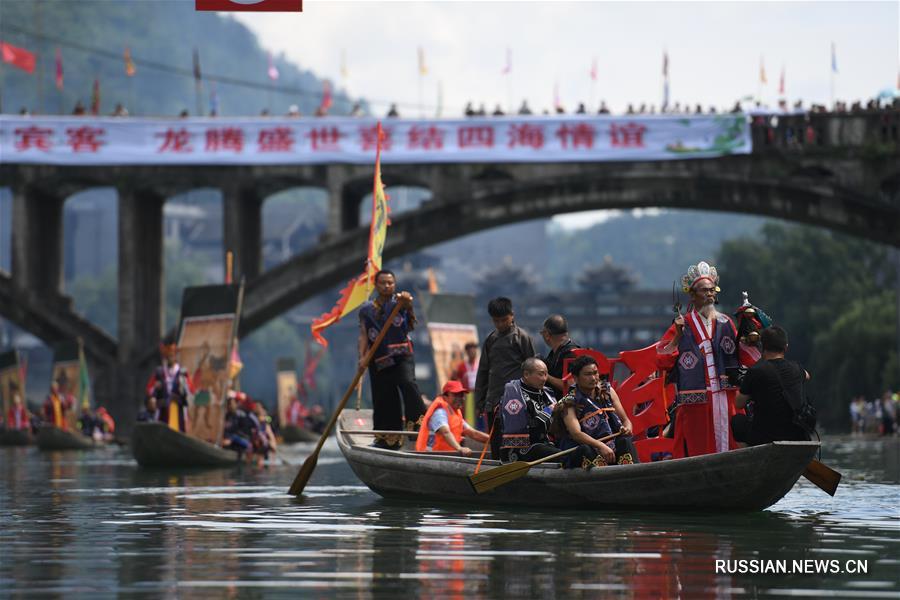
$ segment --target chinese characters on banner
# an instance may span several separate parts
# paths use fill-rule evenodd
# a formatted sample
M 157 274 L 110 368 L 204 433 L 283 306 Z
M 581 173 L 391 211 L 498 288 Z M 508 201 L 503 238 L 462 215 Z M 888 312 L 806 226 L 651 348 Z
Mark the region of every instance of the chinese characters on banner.
M 207 164 L 264 164 L 370 163 L 377 143 L 375 120 L 342 118 L 288 119 L 221 119 L 165 120 L 136 118 L 30 117 L 5 116 L 0 117 L 0 163 L 80 165 Z M 743 115 L 716 115 L 689 117 L 601 116 L 568 115 L 561 117 L 518 117 L 454 120 L 390 120 L 384 124 L 383 163 L 578 162 L 703 158 L 751 152 L 749 124 Z

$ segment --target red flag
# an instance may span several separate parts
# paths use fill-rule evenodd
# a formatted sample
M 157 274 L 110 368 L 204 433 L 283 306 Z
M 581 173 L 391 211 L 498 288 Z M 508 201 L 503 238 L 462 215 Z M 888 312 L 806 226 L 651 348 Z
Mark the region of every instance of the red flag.
M 55 81 L 57 89 L 62 90 L 64 86 L 64 77 L 61 54 L 59 48 L 57 48 L 55 57 L 56 63 L 56 72 Z
M 324 116 L 333 104 L 333 99 L 331 85 L 329 81 L 325 80 L 323 83 L 323 91 L 322 98 L 317 114 Z
M 592 81 L 596 81 L 597 80 L 598 72 L 598 67 L 597 60 L 595 57 L 592 62 L 590 73 L 590 76 Z
M 0 42 L 0 54 L 2 54 L 2 59 L 4 63 L 8 63 L 29 73 L 33 73 L 36 62 L 35 56 L 33 53 L 5 42 Z
M 91 114 L 98 115 L 100 110 L 100 86 L 99 79 L 95 78 L 93 86 L 91 105 Z
M 783 66 L 782 68 L 779 81 L 779 87 L 778 92 L 780 95 L 784 95 L 785 91 L 785 70 Z
M 311 349 L 308 345 L 307 349 L 306 362 L 302 379 L 302 383 L 308 392 L 316 389 L 315 373 L 317 366 L 325 352 L 326 348 L 323 347 L 313 356 Z

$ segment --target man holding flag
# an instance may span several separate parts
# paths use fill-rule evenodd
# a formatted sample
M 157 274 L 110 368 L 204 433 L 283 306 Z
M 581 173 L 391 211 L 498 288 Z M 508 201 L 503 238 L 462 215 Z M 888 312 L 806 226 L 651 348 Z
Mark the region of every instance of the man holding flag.
M 376 298 L 362 306 L 359 312 L 360 330 L 358 345 L 360 360 L 360 368 L 365 368 L 364 358 L 401 296 L 406 296 L 410 303 L 408 308 L 402 308 L 390 325 L 385 336 L 375 350 L 374 357 L 369 369 L 373 400 L 373 426 L 375 430 L 399 431 L 403 426 L 403 415 L 397 393 L 401 396 L 408 430 L 418 430 L 424 407 L 415 379 L 415 367 L 412 342 L 409 336 L 415 325 L 416 319 L 411 303 L 412 298 L 407 292 L 395 293 L 396 283 L 393 271 L 379 270 L 375 276 Z M 395 434 L 376 434 L 374 446 L 389 449 L 398 449 L 402 447 L 402 437 Z
M 418 429 L 418 422 L 424 413 L 424 408 L 416 382 L 412 345 L 409 335 L 416 321 L 411 305 L 412 298 L 407 292 L 395 293 L 396 283 L 393 272 L 382 270 L 382 255 L 389 223 L 387 198 L 381 178 L 380 155 L 383 133 L 379 122 L 373 193 L 373 205 L 369 244 L 369 253 L 364 272 L 348 284 L 335 307 L 312 323 L 312 335 L 321 344 L 328 345 L 320 332 L 362 305 L 359 312 L 360 330 L 358 345 L 360 360 L 358 378 L 367 366 L 364 360 L 383 328 L 387 328 L 384 337 L 375 347 L 370 373 L 373 395 L 373 425 L 376 430 L 396 431 L 402 429 L 403 414 L 397 393 L 401 393 L 408 429 Z M 398 435 L 376 437 L 375 445 L 385 448 L 399 448 L 403 442 Z M 387 319 L 399 302 L 402 306 L 389 324 Z M 374 288 L 378 293 L 374 301 L 368 301 Z

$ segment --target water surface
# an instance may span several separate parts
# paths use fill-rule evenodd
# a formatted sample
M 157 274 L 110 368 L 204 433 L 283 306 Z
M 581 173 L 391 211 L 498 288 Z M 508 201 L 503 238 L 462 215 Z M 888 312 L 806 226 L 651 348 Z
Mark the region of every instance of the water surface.
M 325 598 L 540 597 L 544 598 L 653 597 L 716 598 L 773 596 L 863 598 L 899 598 L 900 588 L 900 441 L 834 437 L 826 441 L 823 460 L 845 474 L 835 499 L 802 479 L 782 501 L 763 513 L 723 514 L 633 511 L 582 511 L 448 507 L 385 501 L 367 489 L 355 477 L 330 439 L 303 498 L 295 499 L 285 494 L 297 468 L 283 465 L 260 469 L 246 467 L 174 474 L 139 469 L 125 449 L 111 448 L 87 452 L 45 453 L 33 448 L 0 448 L 0 596 L 99 597 L 134 595 L 152 597 L 308 597 Z M 818 568 L 867 566 L 867 573 L 715 573 L 716 560 L 738 569 L 741 560 L 802 561 L 807 570 Z M 284 457 L 299 466 L 311 445 L 286 447 Z

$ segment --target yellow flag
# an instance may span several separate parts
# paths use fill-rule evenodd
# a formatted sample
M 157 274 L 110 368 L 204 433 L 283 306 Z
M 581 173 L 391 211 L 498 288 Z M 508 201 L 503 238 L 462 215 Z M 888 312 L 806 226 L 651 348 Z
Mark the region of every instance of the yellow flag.
M 364 272 L 349 282 L 347 286 L 341 291 L 339 300 L 333 309 L 312 322 L 311 331 L 315 341 L 327 347 L 327 341 L 321 335 L 321 331 L 353 311 L 368 300 L 374 288 L 374 276 L 382 267 L 382 254 L 386 239 L 387 228 L 390 223 L 388 197 L 385 193 L 380 171 L 380 152 L 384 135 L 379 121 L 377 125 L 377 144 L 373 196 L 372 217 L 369 242 L 368 255 Z

